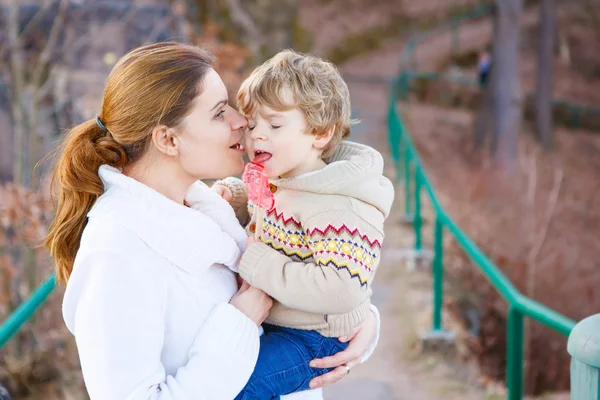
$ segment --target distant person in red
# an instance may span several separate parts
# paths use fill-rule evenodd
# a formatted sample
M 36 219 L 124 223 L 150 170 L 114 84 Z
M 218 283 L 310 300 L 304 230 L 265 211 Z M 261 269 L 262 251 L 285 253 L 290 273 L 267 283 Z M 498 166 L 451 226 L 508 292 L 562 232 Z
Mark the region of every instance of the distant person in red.
M 479 83 L 481 87 L 485 86 L 492 67 L 492 57 L 490 52 L 487 48 L 480 54 L 477 69 L 478 69 Z

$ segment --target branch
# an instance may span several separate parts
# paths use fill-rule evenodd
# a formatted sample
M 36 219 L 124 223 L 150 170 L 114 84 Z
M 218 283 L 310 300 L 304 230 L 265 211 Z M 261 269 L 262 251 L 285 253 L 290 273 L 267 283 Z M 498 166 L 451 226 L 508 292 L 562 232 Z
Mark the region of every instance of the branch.
M 17 36 L 19 41 L 29 33 L 29 30 L 39 22 L 43 16 L 50 8 L 48 4 L 43 5 L 45 6 L 39 8 L 31 19 L 27 23 L 19 34 L 17 30 Z M 13 50 L 9 44 L 0 47 L 0 59 L 4 59 L 6 57 L 6 53 Z M 18 25 L 19 27 L 19 20 Z
M 548 206 L 546 210 L 545 218 L 543 226 L 538 236 L 538 240 L 532 250 L 532 260 L 535 260 L 546 238 L 550 223 L 552 219 L 557 202 L 560 190 L 564 175 L 564 168 L 561 166 L 559 170 L 555 174 L 554 185 L 550 196 L 548 202 Z
M 66 44 L 62 47 L 70 49 L 68 55 L 75 54 L 85 45 L 89 44 L 91 33 L 86 35 L 82 35 L 76 38 L 70 43 L 64 43 Z M 132 4 L 128 10 L 122 18 L 118 18 L 121 24 L 126 25 L 134 18 L 137 11 L 136 7 Z M 105 21 L 112 21 L 114 16 L 117 15 L 118 10 L 111 10 L 109 15 L 105 19 Z
M 32 77 L 33 87 L 35 91 L 41 86 L 42 82 L 43 72 L 47 67 L 56 47 L 60 31 L 64 23 L 66 12 L 70 3 L 70 0 L 61 0 L 57 13 L 56 19 L 54 21 L 49 34 L 49 37 L 40 55 L 36 68 L 33 73 Z
M 168 29 L 169 25 L 173 20 L 172 16 L 168 15 L 163 20 L 158 22 L 151 31 L 146 39 L 146 42 L 150 43 L 155 41 L 158 37 L 162 30 L 167 29 Z
M 249 43 L 251 43 L 251 46 L 258 49 L 262 43 L 262 36 L 260 30 L 256 25 L 252 19 L 246 12 L 243 8 L 239 0 L 227 0 L 229 7 L 230 15 L 233 21 L 242 27 L 247 33 L 249 37 Z
M 20 39 L 18 35 L 19 23 L 19 0 L 13 0 L 9 9 L 8 24 L 8 45 L 11 50 L 9 54 L 11 75 L 10 84 L 12 100 L 11 105 L 12 116 L 14 121 L 14 138 L 13 155 L 14 159 L 13 170 L 13 177 L 14 181 L 20 184 L 22 179 L 23 161 L 24 118 L 21 97 L 24 91 L 24 57 Z

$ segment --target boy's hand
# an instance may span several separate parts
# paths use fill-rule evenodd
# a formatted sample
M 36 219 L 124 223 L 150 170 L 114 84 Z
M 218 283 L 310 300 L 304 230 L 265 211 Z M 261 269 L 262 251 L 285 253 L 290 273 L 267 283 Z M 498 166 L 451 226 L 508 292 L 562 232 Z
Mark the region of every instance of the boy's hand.
M 211 187 L 211 191 L 212 190 L 218 194 L 225 200 L 228 202 L 231 202 L 233 198 L 233 195 L 231 191 L 228 187 L 219 184 L 215 184 Z
M 252 244 L 257 242 L 257 240 L 252 236 L 250 237 L 248 237 L 247 242 L 247 247 L 250 247 Z

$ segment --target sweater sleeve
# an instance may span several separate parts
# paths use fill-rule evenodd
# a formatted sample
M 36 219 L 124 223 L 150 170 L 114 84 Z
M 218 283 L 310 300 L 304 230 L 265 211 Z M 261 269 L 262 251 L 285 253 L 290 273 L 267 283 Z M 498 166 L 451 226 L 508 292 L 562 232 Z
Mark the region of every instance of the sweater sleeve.
M 122 255 L 103 252 L 86 257 L 78 266 L 81 270 L 75 282 L 68 282 L 79 287 L 70 289 L 71 295 L 63 305 L 63 311 L 68 310 L 74 315 L 71 325 L 77 344 L 84 378 L 91 400 L 186 400 L 192 398 L 202 400 L 232 400 L 244 386 L 252 373 L 258 356 L 259 342 L 258 328 L 250 319 L 228 303 L 217 304 L 200 329 L 189 351 L 187 364 L 179 368 L 174 375 L 168 375 L 161 361 L 165 330 L 166 286 L 148 267 L 138 265 Z
M 249 222 L 248 203 L 248 196 L 247 189 L 242 180 L 234 177 L 229 177 L 215 182 L 214 185 L 221 185 L 229 188 L 232 193 L 232 199 L 230 203 L 240 224 L 244 227 Z
M 312 217 L 303 224 L 305 235 L 302 241 L 313 253 L 311 262 L 298 262 L 274 249 L 267 244 L 258 242 L 251 245 L 243 255 L 240 264 L 240 275 L 252 285 L 264 291 L 286 306 L 308 312 L 329 314 L 350 312 L 363 303 L 370 294 L 370 282 L 378 264 L 383 234 L 367 223 L 354 213 L 349 211 L 334 211 Z

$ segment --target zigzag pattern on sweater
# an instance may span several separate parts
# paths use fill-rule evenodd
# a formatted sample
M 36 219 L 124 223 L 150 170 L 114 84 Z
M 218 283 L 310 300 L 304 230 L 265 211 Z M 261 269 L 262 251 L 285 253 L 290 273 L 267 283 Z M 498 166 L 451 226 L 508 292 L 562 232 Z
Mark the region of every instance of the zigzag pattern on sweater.
M 313 228 L 312 230 L 306 229 L 307 236 L 311 237 L 318 233 L 322 236 L 326 236 L 330 231 L 332 231 L 339 235 L 343 231 L 345 231 L 351 235 L 352 237 L 357 236 L 364 241 L 365 241 L 372 247 L 376 246 L 380 248 L 382 247 L 378 239 L 372 241 L 368 236 L 359 232 L 358 228 L 351 230 L 344 224 L 338 228 L 336 228 L 332 225 L 328 225 L 324 230 L 317 228 Z
M 351 261 L 365 269 L 367 272 L 371 273 L 372 271 L 372 267 L 368 265 L 363 261 L 357 259 L 349 255 L 342 254 L 338 252 L 332 252 L 328 251 L 324 250 L 326 251 L 320 251 L 313 253 L 313 257 L 320 255 L 331 255 L 343 258 L 346 258 Z M 373 259 L 373 264 L 375 263 L 375 259 Z
M 351 278 L 355 278 L 359 280 L 361 286 L 366 286 L 368 283 L 368 278 L 362 276 L 360 270 L 352 270 L 350 266 L 346 263 L 340 262 L 339 263 L 333 258 L 323 259 L 319 258 L 316 263 L 322 266 L 332 266 L 339 270 L 346 270 L 350 274 Z
M 298 259 L 303 262 L 311 261 L 310 260 L 313 256 L 312 252 L 305 254 L 300 253 L 298 250 L 290 251 L 286 250 L 285 246 L 280 246 L 276 245 L 273 241 L 264 241 L 262 242 L 277 251 L 289 257 L 294 257 Z
M 308 249 L 309 247 L 306 240 L 306 235 L 304 231 L 300 230 L 294 230 L 286 229 L 285 226 L 281 226 L 274 222 L 267 219 L 265 219 L 262 228 L 263 235 L 264 234 L 272 239 L 289 246 L 294 247 Z
M 283 213 L 284 212 L 278 213 L 276 208 L 271 209 L 273 210 L 267 212 L 267 216 L 275 215 L 275 221 L 281 221 L 285 224 L 283 225 L 288 225 L 290 222 L 299 228 L 303 228 L 300 222 L 296 220 L 293 216 L 286 218 L 285 217 Z

